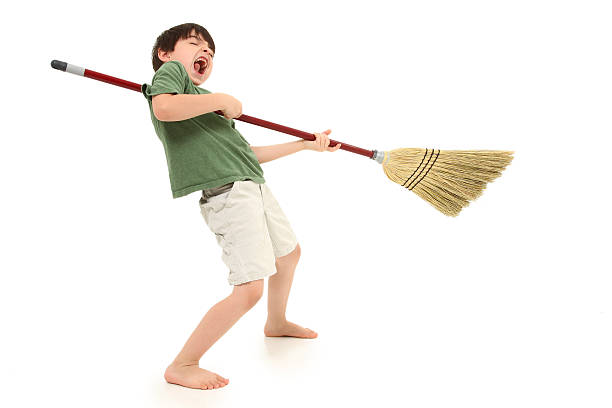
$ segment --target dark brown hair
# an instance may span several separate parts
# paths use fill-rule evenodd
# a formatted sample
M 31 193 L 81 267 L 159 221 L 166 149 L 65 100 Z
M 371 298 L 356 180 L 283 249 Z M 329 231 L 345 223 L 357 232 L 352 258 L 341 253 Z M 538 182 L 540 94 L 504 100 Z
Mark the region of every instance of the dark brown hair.
M 158 70 L 164 62 L 159 59 L 158 54 L 159 48 L 163 51 L 170 52 L 174 50 L 177 41 L 188 38 L 194 29 L 197 35 L 201 35 L 208 44 L 209 48 L 215 53 L 215 45 L 213 40 L 208 31 L 203 27 L 197 24 L 191 23 L 186 23 L 170 28 L 159 35 L 152 49 L 152 62 L 154 71 Z

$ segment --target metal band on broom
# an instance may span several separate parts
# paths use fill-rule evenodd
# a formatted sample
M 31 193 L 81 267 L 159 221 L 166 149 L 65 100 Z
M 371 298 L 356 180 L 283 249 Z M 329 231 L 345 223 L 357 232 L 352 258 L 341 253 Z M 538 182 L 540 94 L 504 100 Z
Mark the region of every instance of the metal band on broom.
M 330 139 L 330 147 L 342 143 L 340 149 L 365 156 L 378 162 L 389 179 L 413 192 L 446 215 L 455 216 L 473 200 L 480 196 L 488 183 L 496 179 L 513 159 L 513 151 L 485 150 L 449 150 L 413 148 L 402 148 L 389 151 L 368 150 L 337 141 Z M 60 61 L 53 60 L 50 66 L 59 70 L 90 78 L 140 92 L 144 91 L 146 84 L 141 85 L 86 69 Z M 312 141 L 316 139 L 314 134 L 305 132 L 243 114 L 235 119 Z M 220 111 L 214 112 L 223 115 Z

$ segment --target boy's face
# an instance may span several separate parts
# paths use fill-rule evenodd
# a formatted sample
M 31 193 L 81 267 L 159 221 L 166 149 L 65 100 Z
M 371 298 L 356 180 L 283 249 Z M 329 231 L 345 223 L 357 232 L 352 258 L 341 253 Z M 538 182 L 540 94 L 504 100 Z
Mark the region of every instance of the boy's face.
M 158 50 L 158 56 L 164 63 L 172 60 L 181 62 L 193 83 L 197 86 L 203 83 L 210 75 L 212 71 L 214 52 L 208 47 L 208 43 L 199 35 L 193 31 L 187 39 L 179 39 L 176 44 L 173 51 L 169 52 Z

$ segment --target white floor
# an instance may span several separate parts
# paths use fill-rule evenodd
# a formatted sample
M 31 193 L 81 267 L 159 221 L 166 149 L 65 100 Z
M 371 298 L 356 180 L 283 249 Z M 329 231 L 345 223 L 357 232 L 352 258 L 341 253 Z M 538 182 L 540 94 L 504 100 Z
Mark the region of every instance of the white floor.
M 609 407 L 612 400 L 609 391 L 610 377 L 610 316 L 605 313 L 590 313 L 585 309 L 572 312 L 544 308 L 530 313 L 518 303 L 513 311 L 462 305 L 454 309 L 427 303 L 427 310 L 414 310 L 412 301 L 398 299 L 369 306 L 355 304 L 354 314 L 334 321 L 335 311 L 330 310 L 323 324 L 314 323 L 321 310 L 315 306 L 309 318 L 302 310 L 300 318 L 321 333 L 318 339 L 265 338 L 261 332 L 266 304 L 260 303 L 203 357 L 202 366 L 228 377 L 231 383 L 223 389 L 208 391 L 189 389 L 165 383 L 162 372 L 188 333 L 180 333 L 161 311 L 152 310 L 150 319 L 158 319 L 171 327 L 153 327 L 147 318 L 141 328 L 130 319 L 143 312 L 127 312 L 110 333 L 110 320 L 97 325 L 84 324 L 82 335 L 62 336 L 63 327 L 52 328 L 48 321 L 41 324 L 50 331 L 14 350 L 31 349 L 39 357 L 12 355 L 6 359 L 3 397 L 15 407 L 52 406 L 235 407 L 244 405 L 279 407 L 343 406 L 496 407 L 520 407 L 568 406 Z M 185 318 L 176 317 L 176 326 L 187 327 L 191 313 Z M 376 317 L 382 312 L 377 307 L 390 311 L 390 315 Z

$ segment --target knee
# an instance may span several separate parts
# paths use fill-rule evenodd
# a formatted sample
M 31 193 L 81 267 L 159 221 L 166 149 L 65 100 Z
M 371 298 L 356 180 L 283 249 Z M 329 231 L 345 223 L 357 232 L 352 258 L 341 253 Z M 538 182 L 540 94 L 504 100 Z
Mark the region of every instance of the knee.
M 296 247 L 293 252 L 294 252 L 294 256 L 296 261 L 299 260 L 299 259 L 301 255 L 301 248 L 299 244 L 299 242 L 296 246 Z
M 277 258 L 277 262 L 284 263 L 286 263 L 297 264 L 299 260 L 301 253 L 301 249 L 299 243 L 298 243 L 293 251 L 286 255 L 280 258 Z
M 248 310 L 252 308 L 261 298 L 263 294 L 264 286 L 263 278 L 258 280 L 249 282 L 234 287 L 234 291 L 231 295 L 235 296 L 239 303 L 242 308 Z

